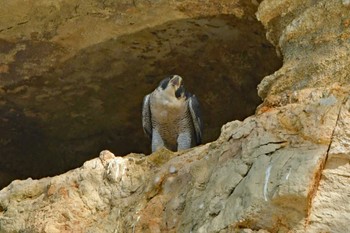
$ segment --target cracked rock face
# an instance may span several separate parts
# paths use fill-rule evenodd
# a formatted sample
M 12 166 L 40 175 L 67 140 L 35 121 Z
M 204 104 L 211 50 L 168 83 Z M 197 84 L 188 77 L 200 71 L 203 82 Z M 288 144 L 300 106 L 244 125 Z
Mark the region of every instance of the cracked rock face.
M 173 232 L 347 232 L 350 209 L 349 168 L 349 123 L 350 109 L 348 76 L 350 71 L 344 65 L 349 58 L 348 32 L 349 27 L 344 24 L 350 17 L 349 5 L 344 1 L 313 1 L 265 0 L 260 5 L 257 15 L 268 31 L 268 37 L 285 60 L 282 68 L 264 79 L 259 86 L 259 95 L 265 99 L 255 114 L 242 121 L 233 121 L 224 125 L 218 140 L 189 150 L 175 153 L 165 150 L 158 151 L 149 156 L 141 154 L 130 154 L 124 157 L 117 157 L 108 151 L 103 151 L 98 158 L 85 162 L 83 166 L 58 176 L 36 180 L 14 181 L 0 192 L 0 232 L 7 232 Z M 338 63 L 334 59 L 340 56 L 345 60 Z

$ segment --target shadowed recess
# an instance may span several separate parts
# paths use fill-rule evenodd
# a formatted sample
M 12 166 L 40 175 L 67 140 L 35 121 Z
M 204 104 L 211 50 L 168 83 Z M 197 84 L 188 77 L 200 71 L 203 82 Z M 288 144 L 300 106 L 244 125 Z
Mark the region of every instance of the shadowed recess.
M 24 79 L 0 89 L 0 147 L 1 153 L 0 170 L 4 173 L 1 186 L 7 185 L 12 179 L 17 178 L 52 176 L 82 165 L 84 161 L 96 157 L 101 150 L 108 149 L 117 155 L 124 155 L 131 152 L 150 154 L 150 142 L 143 133 L 141 122 L 141 106 L 143 97 L 154 89 L 165 75 L 177 74 L 183 77 L 185 87 L 197 96 L 201 104 L 204 123 L 204 143 L 214 140 L 219 136 L 221 126 L 225 123 L 236 119 L 241 120 L 254 113 L 255 109 L 260 103 L 256 87 L 263 77 L 277 70 L 281 65 L 281 59 L 277 57 L 274 49 L 265 38 L 265 30 L 255 19 L 247 20 L 240 20 L 233 16 L 219 15 L 214 17 L 184 19 L 170 22 L 132 34 L 118 37 L 82 50 L 73 57 L 54 67 L 51 71 L 42 73 L 29 79 Z M 20 75 L 16 67 L 23 67 L 23 62 L 32 59 L 34 65 L 36 60 L 48 53 L 46 49 L 41 49 L 41 44 L 52 50 L 59 50 L 58 45 L 35 41 L 17 41 L 26 45 L 24 49 L 16 54 L 16 61 L 3 78 Z M 14 47 L 13 43 L 0 41 L 2 51 Z

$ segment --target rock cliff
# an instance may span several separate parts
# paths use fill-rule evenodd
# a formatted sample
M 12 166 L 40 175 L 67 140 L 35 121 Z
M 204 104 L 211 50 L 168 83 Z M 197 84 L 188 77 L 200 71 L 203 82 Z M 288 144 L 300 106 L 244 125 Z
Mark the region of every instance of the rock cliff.
M 221 232 L 347 232 L 350 215 L 350 189 L 348 185 L 350 180 L 350 139 L 349 119 L 350 113 L 349 87 L 350 71 L 350 2 L 346 0 L 303 1 L 299 0 L 265 0 L 260 3 L 256 15 L 266 29 L 268 38 L 283 58 L 283 66 L 274 73 L 264 78 L 258 86 L 258 92 L 263 102 L 257 109 L 255 114 L 241 121 L 232 121 L 222 127 L 220 137 L 215 141 L 186 151 L 174 153 L 166 150 L 161 150 L 148 156 L 133 153 L 120 158 L 109 151 L 102 151 L 99 157 L 85 162 L 83 166 L 58 176 L 34 180 L 30 179 L 14 181 L 0 192 L 0 232 Z M 210 7 L 219 11 L 237 9 L 232 14 L 245 13 L 232 5 L 216 5 L 215 0 L 199 6 L 189 0 L 187 7 Z

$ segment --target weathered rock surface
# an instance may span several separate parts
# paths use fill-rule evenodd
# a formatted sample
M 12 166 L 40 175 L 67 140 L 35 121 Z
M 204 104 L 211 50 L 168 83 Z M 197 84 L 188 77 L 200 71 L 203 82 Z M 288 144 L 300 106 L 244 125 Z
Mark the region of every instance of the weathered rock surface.
M 269 232 L 286 232 L 292 229 L 297 232 L 317 232 L 325 230 L 343 233 L 347 226 L 347 207 L 344 203 L 347 199 L 348 157 L 343 155 L 349 142 L 344 137 L 343 125 L 348 124 L 349 102 L 346 89 L 335 86 L 330 88 L 306 89 L 295 92 L 291 103 L 248 118 L 244 122 L 235 121 L 224 125 L 221 137 L 215 142 L 184 152 L 174 153 L 164 150 L 148 156 L 132 154 L 122 158 L 116 157 L 108 151 L 102 151 L 100 157 L 87 162 L 82 167 L 52 178 L 36 180 L 15 181 L 0 192 L 0 203 L 1 209 L 0 224 L 2 232 L 18 232 L 24 230 L 36 232 L 231 232 L 241 229 L 263 229 Z M 339 204 L 342 208 L 334 205 Z
M 270 39 L 283 56 L 284 63 L 282 68 L 264 79 L 259 86 L 259 94 L 265 100 L 254 115 L 242 121 L 233 121 L 223 126 L 220 138 L 216 141 L 186 151 L 175 153 L 162 150 L 151 155 L 131 154 L 125 157 L 115 157 L 111 152 L 103 151 L 98 158 L 88 161 L 81 167 L 56 177 L 34 180 L 14 181 L 0 192 L 0 232 L 7 232 L 299 232 L 347 232 L 350 217 L 349 156 L 350 132 L 349 67 L 344 65 L 349 63 L 349 25 L 345 24 L 350 18 L 349 1 L 332 1 L 265 0 L 259 5 L 258 17 L 266 27 Z
M 259 95 L 263 98 L 268 96 L 272 97 L 277 94 L 286 93 L 295 90 L 312 87 L 324 87 L 337 82 L 341 85 L 348 85 L 350 79 L 349 75 L 350 69 L 349 63 L 350 15 L 348 1 L 316 1 L 310 0 L 306 1 L 296 0 L 268 0 L 261 3 L 257 16 L 267 29 L 267 37 L 283 55 L 284 64 L 283 67 L 273 74 L 264 78 L 259 87 Z

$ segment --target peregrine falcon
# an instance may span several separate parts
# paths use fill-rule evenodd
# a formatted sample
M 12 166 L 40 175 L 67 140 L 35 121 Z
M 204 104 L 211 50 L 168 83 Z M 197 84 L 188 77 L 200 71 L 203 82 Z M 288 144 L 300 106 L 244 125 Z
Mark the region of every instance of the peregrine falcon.
M 157 88 L 151 93 L 145 96 L 143 101 L 142 118 L 143 129 L 145 133 L 152 141 L 152 153 L 161 147 L 165 147 L 170 150 L 175 151 L 187 149 L 200 144 L 202 137 L 202 121 L 200 111 L 199 103 L 196 96 L 186 91 L 183 85 L 182 77 L 177 75 L 173 75 L 162 80 Z

